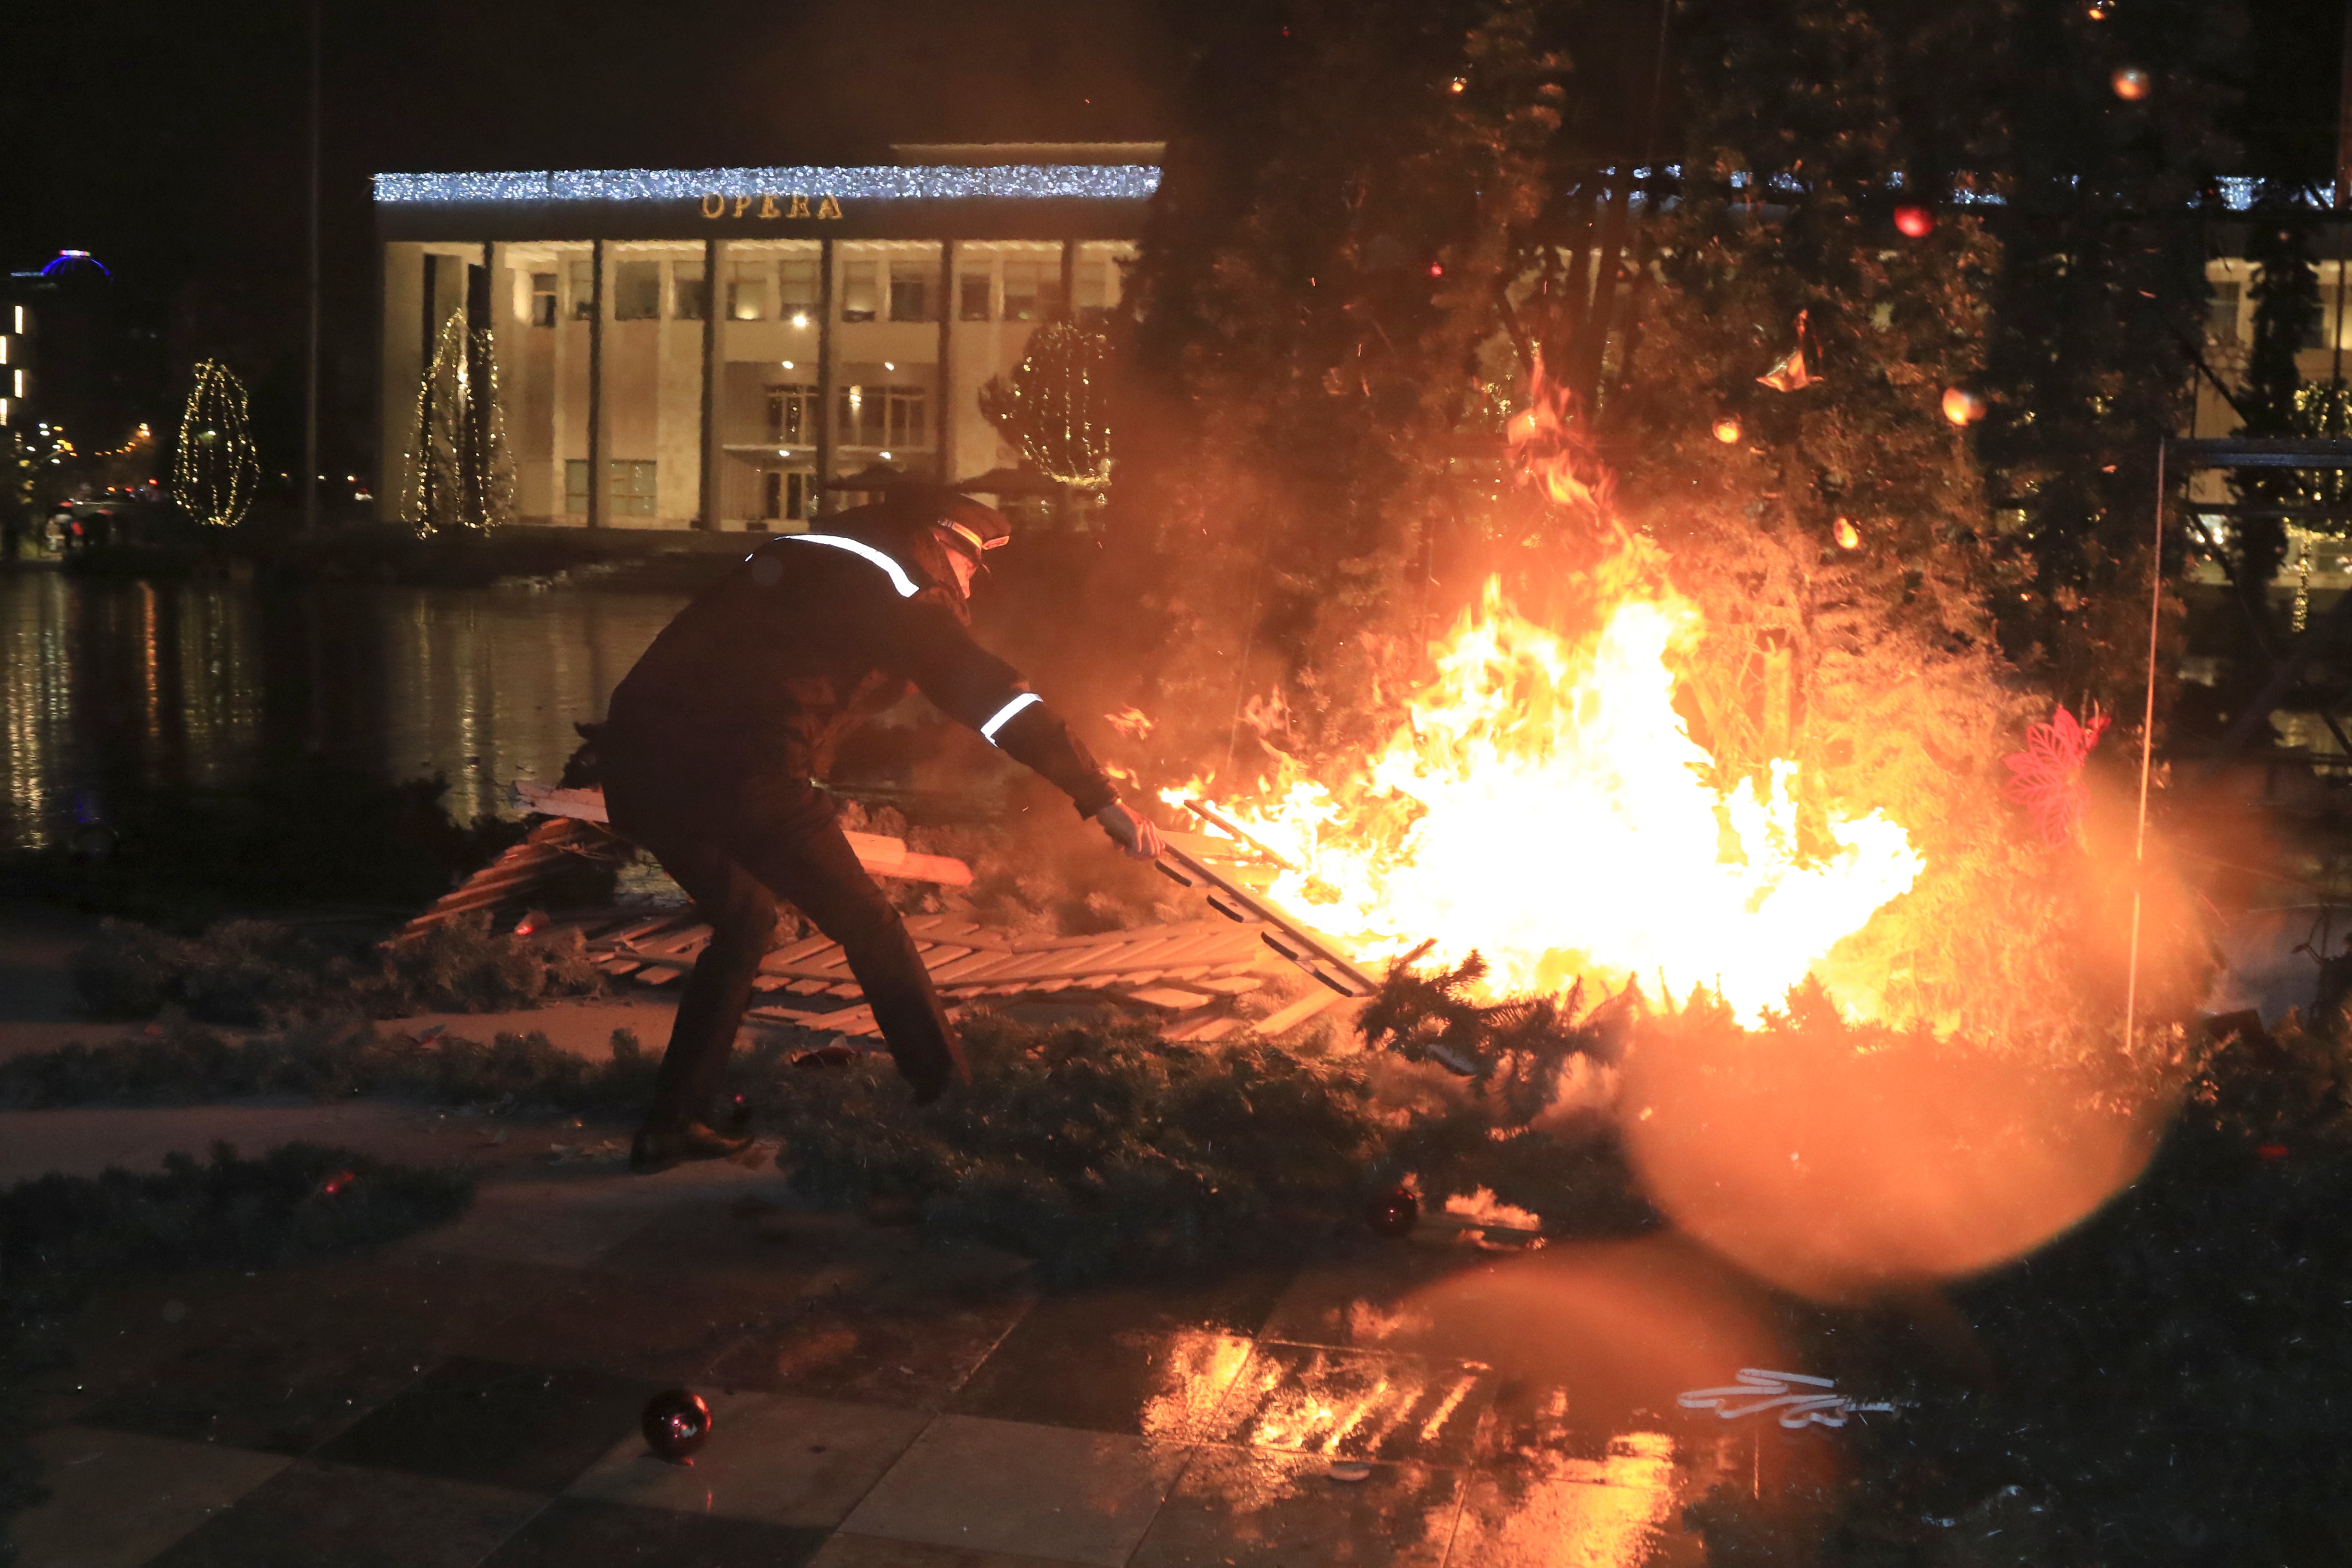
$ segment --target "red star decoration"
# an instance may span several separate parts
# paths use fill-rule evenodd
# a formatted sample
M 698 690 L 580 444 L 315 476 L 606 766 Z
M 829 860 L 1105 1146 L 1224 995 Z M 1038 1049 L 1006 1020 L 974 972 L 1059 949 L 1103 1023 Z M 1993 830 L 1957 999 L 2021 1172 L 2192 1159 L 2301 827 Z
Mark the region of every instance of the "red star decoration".
M 2032 814 L 2047 843 L 2054 847 L 2076 837 L 2088 800 L 2082 777 L 2086 758 L 2110 722 L 2106 716 L 2094 713 L 2084 724 L 2061 705 L 2050 722 L 2028 725 L 2026 750 L 2004 758 L 2013 775 L 2002 792 L 2008 798 L 2026 806 Z

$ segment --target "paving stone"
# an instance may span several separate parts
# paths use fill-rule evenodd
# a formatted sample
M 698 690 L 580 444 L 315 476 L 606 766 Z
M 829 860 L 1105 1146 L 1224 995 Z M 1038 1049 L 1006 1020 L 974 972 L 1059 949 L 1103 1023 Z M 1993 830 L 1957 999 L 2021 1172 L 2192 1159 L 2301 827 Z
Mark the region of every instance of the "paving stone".
M 567 1496 L 613 1503 L 698 1511 L 782 1525 L 829 1528 L 839 1523 L 913 1442 L 931 1418 L 927 1414 L 898 1408 L 764 1394 L 736 1394 L 712 1389 L 702 1391 L 714 1414 L 711 1436 L 688 1468 L 653 1458 L 639 1435 L 625 1438 L 567 1489 Z
M 483 1324 L 462 1341 L 465 1353 L 491 1361 L 594 1370 L 658 1384 L 700 1383 L 714 1363 L 754 1331 L 790 1314 L 798 1300 L 790 1279 L 781 1278 L 770 1290 L 749 1289 L 740 1279 L 690 1273 L 582 1269 L 568 1271 L 531 1311 Z
M 1185 1460 L 1183 1446 L 1118 1435 L 944 1415 L 937 1419 L 844 1523 L 855 1533 L 982 1551 L 1019 1553 L 1118 1568 L 1134 1550 Z
M 1454 1541 L 1453 1562 L 1482 1568 L 1700 1568 L 1706 1559 L 1702 1542 L 1678 1529 L 1678 1502 L 1671 1489 L 1570 1481 L 1538 1481 L 1508 1477 L 1475 1476 L 1469 1482 Z
M 1192 1329 L 1144 1329 L 1129 1326 L 1135 1314 L 1097 1301 L 1066 1300 L 1041 1302 L 988 1357 L 947 1406 L 956 1413 L 1172 1439 L 1202 1437 L 1224 1394 L 1249 1358 L 1252 1340 Z
M 1455 1470 L 1409 1465 L 1371 1464 L 1360 1479 L 1335 1479 L 1331 1459 L 1229 1447 L 1199 1447 L 1130 1562 L 1133 1568 L 1319 1568 L 1323 1564 L 1348 1564 L 1369 1568 L 1442 1568 L 1452 1540 L 1464 1490 L 1462 1478 Z
M 839 1305 L 814 1299 L 791 1317 L 750 1334 L 711 1367 L 708 1381 L 724 1386 L 772 1391 L 930 1410 L 941 1409 L 1020 1318 L 1029 1303 L 1017 1298 L 923 1310 L 916 1307 Z
M 660 1385 L 601 1373 L 456 1358 L 432 1370 L 421 1381 L 323 1447 L 318 1457 L 331 1461 L 385 1468 L 490 1485 L 551 1493 L 562 1490 L 635 1427 L 644 1405 Z
M 481 1568 L 796 1568 L 808 1561 L 824 1539 L 824 1531 L 793 1528 L 721 1516 L 634 1507 L 566 1498 L 557 1500 L 488 1558 Z
M 548 1504 L 546 1498 L 531 1493 L 443 1479 L 303 1461 L 294 1464 L 154 1559 L 152 1568 L 469 1568 Z
M 1261 1342 L 1224 1401 L 1211 1429 L 1216 1441 L 1365 1460 L 1407 1460 L 1443 1466 L 1465 1463 L 1493 1391 L 1494 1374 L 1479 1363 L 1311 1346 Z
M 836 1531 L 810 1560 L 807 1568 L 1068 1568 L 1069 1560 L 1044 1558 L 1024 1554 L 954 1548 Z
M 115 1298 L 102 1310 L 119 1340 L 140 1334 L 164 1349 L 131 1363 L 119 1356 L 110 1369 L 103 1339 L 95 1356 L 69 1370 L 93 1390 L 79 1416 L 91 1425 L 296 1454 L 309 1452 L 405 1387 L 478 1327 L 527 1310 L 556 1284 L 549 1271 L 480 1264 L 457 1268 L 349 1261 L 262 1272 L 253 1276 L 182 1275 Z
M 227 1509 L 287 1466 L 283 1457 L 78 1426 L 61 1426 L 37 1434 L 31 1440 L 50 1498 L 8 1521 L 9 1534 L 18 1547 L 17 1568 L 135 1568 Z

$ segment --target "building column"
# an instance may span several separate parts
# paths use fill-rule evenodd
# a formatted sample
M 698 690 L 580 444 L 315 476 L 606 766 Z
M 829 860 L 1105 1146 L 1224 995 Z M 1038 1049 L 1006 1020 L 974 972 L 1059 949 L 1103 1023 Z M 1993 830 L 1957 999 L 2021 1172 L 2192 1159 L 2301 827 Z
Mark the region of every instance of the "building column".
M 941 241 L 940 282 L 937 366 L 937 406 L 935 413 L 937 479 L 943 486 L 955 482 L 953 366 L 953 324 L 957 307 L 955 296 L 955 242 L 951 239 Z
M 1059 320 L 1076 322 L 1075 286 L 1076 272 L 1078 243 L 1076 239 L 1066 239 L 1063 243 L 1060 262 L 1061 300 Z
M 605 308 L 605 245 L 602 239 L 592 241 L 591 308 L 587 386 L 587 439 L 589 473 L 587 527 L 593 529 L 604 527 L 608 506 L 603 387 L 604 354 L 604 321 Z
M 723 371 L 720 270 L 726 248 L 724 240 L 709 237 L 704 245 L 705 295 L 701 353 L 701 437 L 699 482 L 700 506 L 698 527 L 714 531 L 720 528 L 723 433 L 720 427 L 720 376 Z
M 835 273 L 835 242 L 829 237 L 820 241 L 819 329 L 816 439 L 816 489 L 809 502 L 812 519 L 830 510 L 825 486 L 834 476 L 835 421 L 834 417 Z
M 482 393 L 496 383 L 489 366 L 489 336 L 494 331 L 493 247 L 485 242 L 479 265 L 467 265 L 464 308 L 465 341 L 462 349 L 469 392 L 466 410 L 466 453 L 459 475 L 461 509 L 464 517 L 487 518 L 488 499 L 483 487 L 492 457 L 489 449 L 492 424 L 491 406 Z
M 436 253 L 426 249 L 422 258 L 421 317 L 421 363 L 429 371 L 436 347 L 439 324 L 437 314 L 438 268 L 441 258 Z

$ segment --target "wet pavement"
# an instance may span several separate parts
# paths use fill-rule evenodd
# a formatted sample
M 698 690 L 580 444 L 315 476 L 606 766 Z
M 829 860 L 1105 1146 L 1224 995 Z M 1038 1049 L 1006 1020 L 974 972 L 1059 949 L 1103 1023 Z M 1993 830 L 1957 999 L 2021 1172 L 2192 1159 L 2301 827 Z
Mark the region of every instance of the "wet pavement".
M 1765 1497 L 1786 1477 L 1832 1462 L 1841 1434 L 1681 1407 L 1675 1394 L 1774 1362 L 1754 1288 L 1674 1238 L 1492 1252 L 1454 1229 L 1331 1246 L 1283 1268 L 1051 1293 L 1014 1255 L 793 1205 L 772 1163 L 705 1165 L 635 1179 L 607 1157 L 551 1164 L 547 1140 L 598 1129 L 518 1129 L 506 1143 L 415 1125 L 400 1136 L 457 1161 L 486 1150 L 482 1197 L 463 1219 L 370 1256 L 270 1272 L 179 1274 L 104 1292 L 75 1323 L 73 1365 L 42 1380 L 37 1414 L 53 1500 L 16 1521 L 25 1568 L 289 1564 L 816 1564 L 825 1568 L 1012 1568 L 1037 1564 L 1623 1565 L 1697 1563 L 1703 1551 L 1679 1526 L 1681 1506 L 1726 1480 Z M 701 1391 L 717 1415 L 711 1439 L 689 1468 L 651 1458 L 636 1425 L 649 1396 L 674 1384 Z

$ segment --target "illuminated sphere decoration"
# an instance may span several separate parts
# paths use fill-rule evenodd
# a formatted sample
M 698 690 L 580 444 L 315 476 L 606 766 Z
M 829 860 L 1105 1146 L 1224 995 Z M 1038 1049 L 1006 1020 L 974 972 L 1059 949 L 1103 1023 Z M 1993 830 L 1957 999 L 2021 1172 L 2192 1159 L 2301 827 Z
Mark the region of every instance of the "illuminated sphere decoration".
M 2147 72 L 2138 67 L 2121 67 L 2115 71 L 2111 79 L 2111 85 L 2116 96 L 2126 101 L 2138 101 L 2147 99 L 2152 90 L 2152 83 Z
M 1933 231 L 1936 224 L 1935 215 L 1930 208 L 1918 205 L 1905 205 L 1895 208 L 1894 215 L 1895 225 L 1900 233 L 1910 238 L 1923 238 Z
M 640 1428 L 654 1456 L 674 1464 L 691 1464 L 691 1456 L 706 1443 L 713 1423 L 709 1405 L 699 1395 L 685 1389 L 674 1389 L 656 1394 L 645 1409 Z
M 1741 437 L 1742 426 L 1737 418 L 1727 416 L 1717 420 L 1712 426 L 1712 435 L 1717 442 L 1727 445 L 1736 444 Z
M 980 410 L 1038 471 L 1055 482 L 1087 490 L 1102 490 L 1109 482 L 1113 461 L 1109 411 L 1110 343 L 1105 335 L 1057 321 L 1035 331 L 1024 357 L 1008 376 L 992 379 L 979 393 Z
M 1948 388 L 1941 398 L 1941 410 L 1946 419 L 1955 426 L 1964 428 L 1982 418 L 1986 411 L 1983 400 L 1978 395 L 1962 388 Z
M 249 428 L 247 393 L 239 379 L 218 361 L 206 360 L 195 365 L 194 383 L 184 408 L 173 460 L 171 489 L 174 500 L 192 516 L 208 526 L 229 528 L 242 521 L 251 505 L 259 477 L 258 458 Z
M 1398 1187 L 1378 1194 L 1371 1200 L 1367 1212 L 1368 1223 L 1376 1235 L 1391 1238 L 1399 1238 L 1407 1236 L 1414 1229 L 1419 1218 L 1419 1205 L 1414 1194 L 1403 1187 Z
M 1834 535 L 1837 544 L 1843 549 L 1850 552 L 1860 549 L 1862 540 L 1858 530 L 1851 519 L 1841 516 L 1835 520 Z

